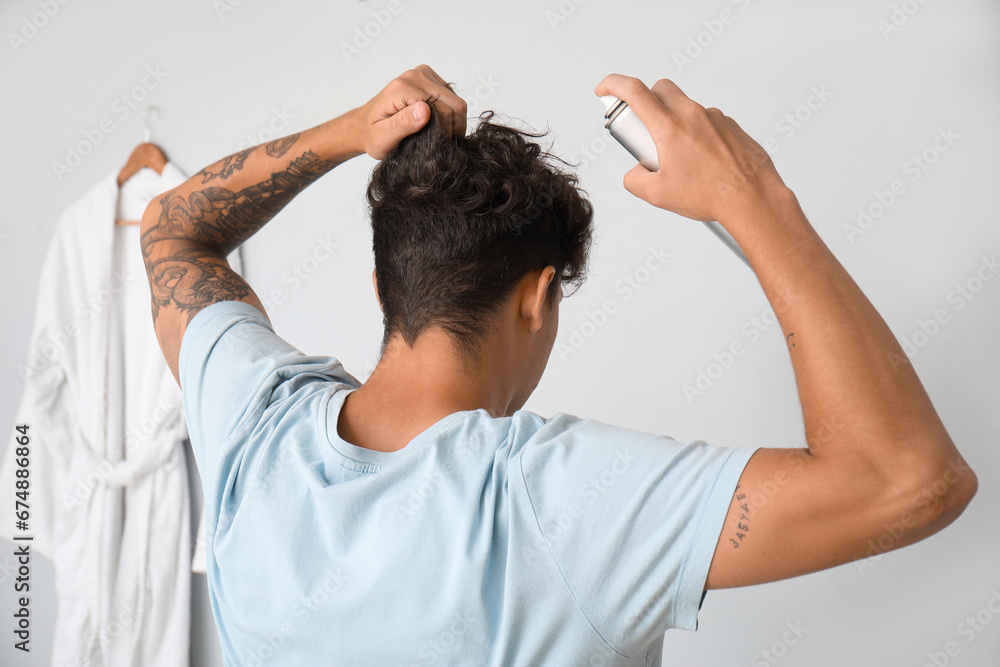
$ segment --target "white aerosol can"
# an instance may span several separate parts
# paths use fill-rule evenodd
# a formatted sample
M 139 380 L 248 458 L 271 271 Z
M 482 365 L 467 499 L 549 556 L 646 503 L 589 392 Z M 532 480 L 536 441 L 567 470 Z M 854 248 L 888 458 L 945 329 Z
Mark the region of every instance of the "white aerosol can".
M 658 171 L 659 167 L 656 144 L 642 122 L 626 102 L 612 95 L 605 95 L 600 98 L 605 106 L 605 127 L 620 144 L 647 169 L 651 171 Z M 703 223 L 733 252 L 745 263 L 750 266 L 746 256 L 731 235 L 716 221 L 708 221 Z

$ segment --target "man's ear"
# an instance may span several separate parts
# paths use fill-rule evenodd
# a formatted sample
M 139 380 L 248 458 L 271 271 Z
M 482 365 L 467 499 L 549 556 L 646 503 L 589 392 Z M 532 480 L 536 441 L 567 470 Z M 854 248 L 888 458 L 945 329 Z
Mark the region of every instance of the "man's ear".
M 378 294 L 378 288 L 377 283 L 376 272 L 373 268 L 372 276 L 372 280 L 377 302 L 381 311 L 382 309 L 381 303 Z
M 544 306 L 549 285 L 554 278 L 555 271 L 553 266 L 547 266 L 536 274 L 532 273 L 525 277 L 525 283 L 521 299 L 520 315 L 527 324 L 530 333 L 535 333 L 543 327 L 543 308 L 546 315 L 550 309 Z

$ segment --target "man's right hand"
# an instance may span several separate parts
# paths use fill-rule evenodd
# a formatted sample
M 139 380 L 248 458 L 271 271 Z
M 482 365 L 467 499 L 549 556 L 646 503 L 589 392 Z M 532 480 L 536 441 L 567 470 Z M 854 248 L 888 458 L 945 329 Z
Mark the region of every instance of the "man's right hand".
M 783 184 L 765 150 L 717 109 L 704 109 L 668 80 L 660 80 L 650 91 L 637 79 L 611 74 L 594 91 L 599 95 L 612 94 L 626 101 L 649 130 L 657 146 L 660 170 L 652 173 L 639 164 L 625 176 L 625 188 L 654 205 L 700 221 L 719 220 L 743 248 L 778 319 L 787 344 L 801 404 L 807 448 L 761 447 L 749 460 L 734 495 L 705 582 L 706 589 L 745 586 L 805 574 L 906 546 L 937 532 L 956 519 L 975 495 L 979 483 L 945 429 L 911 364 L 885 322 L 807 220 L 793 193 Z
M 656 144 L 660 170 L 652 173 L 640 164 L 625 174 L 624 185 L 629 192 L 658 207 L 698 221 L 720 221 L 725 227 L 738 226 L 743 211 L 762 205 L 787 190 L 767 152 L 734 121 L 716 108 L 705 108 L 691 99 L 672 81 L 661 78 L 650 90 L 640 79 L 611 73 L 594 90 L 597 95 L 613 95 L 625 101 L 647 128 Z

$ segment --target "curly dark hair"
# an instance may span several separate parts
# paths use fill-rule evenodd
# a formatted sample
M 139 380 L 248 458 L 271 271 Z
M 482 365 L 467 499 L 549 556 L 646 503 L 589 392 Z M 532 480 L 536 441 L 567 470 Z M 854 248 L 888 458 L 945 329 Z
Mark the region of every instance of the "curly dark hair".
M 464 137 L 446 137 L 432 99 L 431 116 L 426 126 L 403 141 L 374 168 L 367 192 L 373 235 L 373 247 L 378 296 L 384 313 L 383 353 L 391 337 L 398 332 L 410 346 L 422 332 L 435 325 L 448 333 L 465 361 L 473 359 L 520 279 L 532 271 L 553 265 L 556 275 L 546 295 L 551 307 L 558 285 L 577 287 L 584 281 L 591 242 L 593 210 L 574 174 L 559 169 L 551 159 L 567 164 L 531 140 L 546 136 L 491 122 L 495 113 L 484 110 L 474 131 Z

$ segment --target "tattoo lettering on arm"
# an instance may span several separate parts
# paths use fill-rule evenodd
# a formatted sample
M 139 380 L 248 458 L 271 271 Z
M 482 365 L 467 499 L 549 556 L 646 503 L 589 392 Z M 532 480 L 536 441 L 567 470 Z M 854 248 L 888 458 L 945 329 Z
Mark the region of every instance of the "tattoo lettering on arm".
M 736 493 L 736 500 L 740 503 L 739 508 L 741 511 L 740 517 L 737 523 L 737 531 L 734 537 L 730 538 L 730 542 L 734 548 L 739 548 L 749 531 L 749 512 L 750 514 L 749 503 L 745 493 L 740 492 L 740 486 L 737 486 Z
M 273 158 L 279 158 L 285 155 L 292 146 L 296 143 L 300 136 L 300 132 L 291 135 L 277 139 L 266 144 L 265 149 L 266 153 Z
M 788 334 L 786 338 L 786 342 L 788 345 L 788 349 L 790 350 L 795 347 L 795 343 L 791 340 L 794 335 L 794 332 Z
M 250 292 L 242 278 L 219 261 L 254 234 L 302 190 L 336 165 L 308 150 L 289 163 L 284 170 L 272 173 L 267 179 L 235 191 L 219 186 L 211 186 L 185 194 L 167 193 L 159 199 L 161 210 L 157 223 L 146 228 L 139 242 L 150 282 L 154 325 L 161 309 L 172 304 L 186 314 L 189 322 L 197 312 L 209 304 L 222 300 L 239 300 Z M 166 253 L 157 252 L 160 243 L 173 240 L 180 243 L 161 247 L 177 249 Z M 242 166 L 245 157 L 230 162 Z
M 216 178 L 228 178 L 236 171 L 241 171 L 247 158 L 257 147 L 253 147 L 233 154 L 203 169 L 199 173 L 202 177 L 202 184 L 206 183 Z M 216 167 L 219 171 L 211 171 Z

